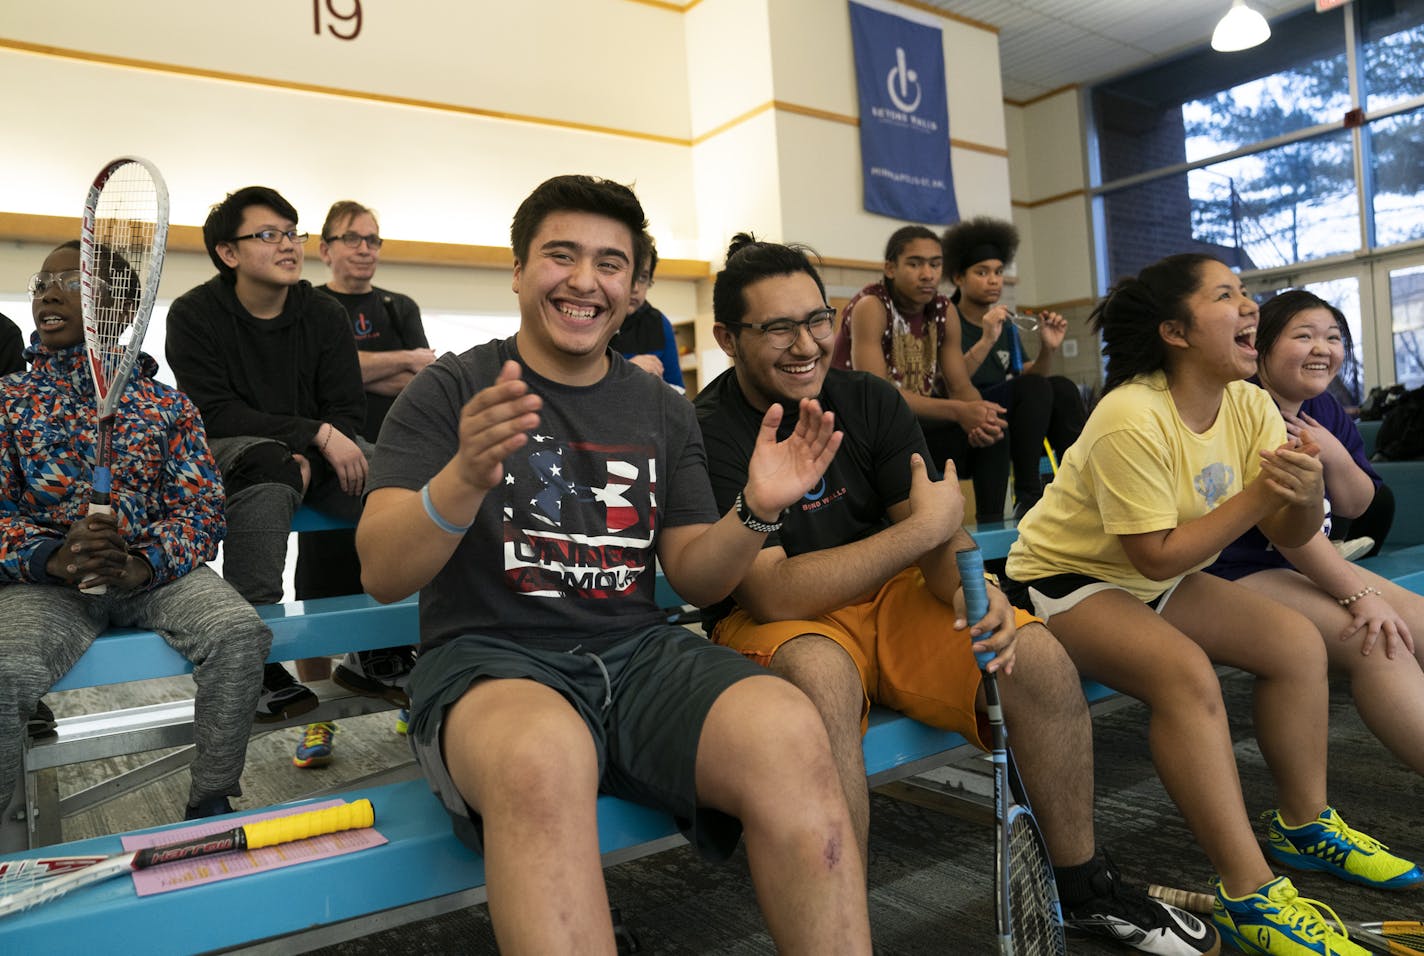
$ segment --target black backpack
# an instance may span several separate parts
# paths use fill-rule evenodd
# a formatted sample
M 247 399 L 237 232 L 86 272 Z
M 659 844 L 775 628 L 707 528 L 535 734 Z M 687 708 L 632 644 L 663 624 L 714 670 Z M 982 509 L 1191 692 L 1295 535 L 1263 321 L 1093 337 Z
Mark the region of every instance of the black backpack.
M 1383 419 L 1385 411 L 1405 394 L 1406 390 L 1403 385 L 1397 384 L 1386 386 L 1376 386 L 1371 389 L 1360 409 L 1358 418 L 1363 421 L 1378 421 Z
M 1406 392 L 1386 407 L 1376 439 L 1376 460 L 1406 460 L 1424 457 L 1424 386 Z

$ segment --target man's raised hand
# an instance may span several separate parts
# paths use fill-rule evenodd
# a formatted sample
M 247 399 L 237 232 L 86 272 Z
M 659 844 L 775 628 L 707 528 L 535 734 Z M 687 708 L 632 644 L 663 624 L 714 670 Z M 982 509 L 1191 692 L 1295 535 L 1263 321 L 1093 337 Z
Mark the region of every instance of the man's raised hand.
M 785 440 L 777 441 L 777 431 L 784 414 L 781 404 L 771 404 L 763 418 L 753 454 L 748 464 L 748 476 L 744 501 L 755 516 L 771 520 L 806 494 L 819 481 L 840 447 L 844 434 L 834 428 L 834 413 L 822 410 L 818 400 L 803 398 L 800 403 L 796 428 Z
M 542 397 L 530 392 L 528 386 L 522 379 L 518 363 L 508 360 L 501 369 L 494 384 L 478 392 L 463 408 L 459 423 L 459 447 L 456 457 L 462 479 L 482 495 L 499 483 L 503 476 L 503 460 L 528 441 L 530 431 L 539 426 Z

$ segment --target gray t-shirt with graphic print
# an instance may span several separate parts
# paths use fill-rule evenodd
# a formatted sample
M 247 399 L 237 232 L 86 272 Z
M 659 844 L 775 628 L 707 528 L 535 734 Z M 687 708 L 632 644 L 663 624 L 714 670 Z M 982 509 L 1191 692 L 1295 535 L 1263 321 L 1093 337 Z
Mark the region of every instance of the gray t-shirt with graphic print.
M 542 378 L 521 362 L 523 380 L 544 400 L 540 421 L 529 442 L 504 461 L 504 481 L 487 495 L 473 525 L 445 566 L 420 593 L 421 649 L 430 649 L 464 633 L 486 633 L 553 650 L 582 649 L 595 652 L 619 636 L 664 620 L 654 599 L 656 535 L 661 528 L 713 522 L 718 517 L 710 487 L 701 437 L 690 402 L 611 351 L 609 372 L 595 385 L 574 388 Z M 446 354 L 415 378 L 400 395 L 384 423 L 367 490 L 390 487 L 418 490 L 456 454 L 461 409 L 477 392 L 493 383 L 506 360 L 520 361 L 514 337 L 481 345 L 460 355 Z

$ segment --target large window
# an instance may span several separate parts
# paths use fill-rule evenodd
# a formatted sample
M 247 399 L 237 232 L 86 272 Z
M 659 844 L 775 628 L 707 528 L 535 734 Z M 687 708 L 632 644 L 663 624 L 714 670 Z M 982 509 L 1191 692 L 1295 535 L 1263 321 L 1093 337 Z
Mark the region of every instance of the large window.
M 1322 14 L 1310 8 L 1272 22 L 1272 38 L 1256 49 L 1232 55 L 1203 49 L 1095 87 L 1089 94 L 1099 289 L 1169 253 L 1204 250 L 1242 271 L 1254 292 L 1263 293 L 1293 285 L 1310 288 L 1346 312 L 1356 347 L 1341 377 L 1342 390 L 1357 401 L 1367 386 L 1389 381 L 1424 382 L 1424 269 L 1417 267 L 1417 248 L 1424 239 L 1424 175 L 1424 0 L 1356 0 Z
M 1320 15 L 1310 8 L 1272 23 L 1273 35 L 1264 46 L 1236 55 L 1203 50 L 1097 86 L 1091 95 L 1099 199 L 1106 234 L 1101 237 L 1105 283 L 1156 244 L 1162 233 L 1179 233 L 1181 244 L 1232 252 L 1224 257 L 1246 270 L 1280 267 L 1424 238 L 1424 120 L 1424 0 L 1360 0 Z M 1136 231 L 1124 226 L 1133 218 L 1122 207 L 1147 202 Z M 1347 42 L 1357 36 L 1358 78 L 1351 79 Z M 1357 110 L 1361 103 L 1351 90 L 1362 89 L 1366 113 Z
M 1392 307 L 1392 324 L 1396 380 L 1412 388 L 1424 385 L 1424 265 L 1390 270 L 1389 278 Z
M 1421 205 L 1424 201 L 1424 109 L 1393 115 L 1370 123 L 1367 128 L 1368 144 L 1373 160 L 1371 174 L 1374 185 L 1373 206 L 1376 246 L 1389 246 L 1424 238 L 1424 217 L 1421 213 Z M 1420 39 L 1419 56 L 1424 59 L 1424 39 Z
M 1376 111 L 1403 103 L 1424 95 L 1424 24 L 1418 0 L 1368 0 L 1362 3 L 1363 73 L 1367 110 Z

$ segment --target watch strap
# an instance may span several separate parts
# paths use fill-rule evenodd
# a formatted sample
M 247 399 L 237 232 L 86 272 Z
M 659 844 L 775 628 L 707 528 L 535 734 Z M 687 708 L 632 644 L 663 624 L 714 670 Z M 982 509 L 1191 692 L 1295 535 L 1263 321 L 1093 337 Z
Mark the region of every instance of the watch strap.
M 766 522 L 758 518 L 751 510 L 745 501 L 743 492 L 739 492 L 735 500 L 735 509 L 738 517 L 745 527 L 757 533 L 772 533 L 780 530 L 784 522 L 780 515 L 775 522 Z

